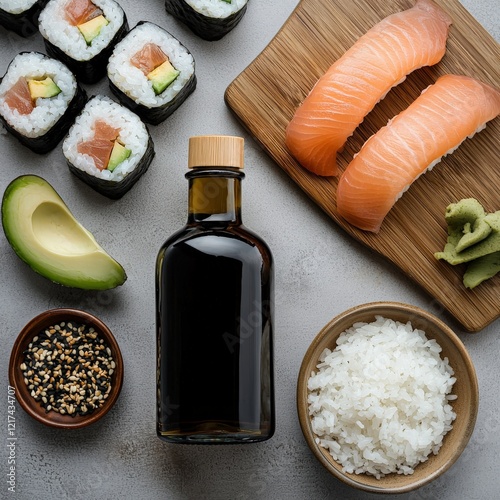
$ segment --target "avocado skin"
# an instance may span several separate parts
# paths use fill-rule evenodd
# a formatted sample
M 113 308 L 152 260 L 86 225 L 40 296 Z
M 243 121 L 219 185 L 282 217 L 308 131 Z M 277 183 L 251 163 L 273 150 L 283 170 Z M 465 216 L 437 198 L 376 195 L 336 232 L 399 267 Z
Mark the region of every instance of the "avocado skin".
M 2 198 L 1 214 L 3 229 L 9 243 L 18 257 L 30 266 L 32 270 L 57 284 L 69 287 L 91 290 L 107 290 L 121 285 L 126 281 L 127 276 L 122 266 L 101 248 L 90 233 L 76 220 L 64 202 L 51 185 L 41 177 L 34 175 L 24 175 L 14 179 L 7 187 Z M 30 239 L 23 235 L 17 235 L 16 218 L 20 216 L 23 206 L 16 197 L 20 191 L 31 188 L 46 191 L 47 197 L 42 197 L 42 201 L 38 206 L 47 202 L 60 206 L 95 246 L 95 251 L 89 256 L 82 257 L 82 268 L 72 268 L 67 275 L 59 262 L 57 267 L 42 255 L 35 259 L 31 256 L 33 249 L 25 242 Z M 106 265 L 107 272 L 105 276 L 92 276 L 85 274 L 89 266 L 95 263 L 97 267 L 102 266 L 103 261 Z M 37 209 L 29 212 L 29 217 Z M 61 262 L 64 262 L 64 256 L 61 256 Z

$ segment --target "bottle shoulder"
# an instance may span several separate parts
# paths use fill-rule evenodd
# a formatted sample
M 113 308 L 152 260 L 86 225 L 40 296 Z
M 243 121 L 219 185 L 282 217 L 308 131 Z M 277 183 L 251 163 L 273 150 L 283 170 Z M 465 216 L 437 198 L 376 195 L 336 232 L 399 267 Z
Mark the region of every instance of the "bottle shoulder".
M 197 225 L 187 225 L 174 233 L 167 239 L 160 250 L 161 255 L 186 246 L 193 248 L 202 249 L 206 252 L 212 252 L 223 255 L 227 252 L 232 253 L 239 249 L 248 253 L 258 253 L 271 263 L 273 259 L 271 251 L 269 247 L 263 239 L 254 232 L 243 225 L 229 225 L 224 227 Z

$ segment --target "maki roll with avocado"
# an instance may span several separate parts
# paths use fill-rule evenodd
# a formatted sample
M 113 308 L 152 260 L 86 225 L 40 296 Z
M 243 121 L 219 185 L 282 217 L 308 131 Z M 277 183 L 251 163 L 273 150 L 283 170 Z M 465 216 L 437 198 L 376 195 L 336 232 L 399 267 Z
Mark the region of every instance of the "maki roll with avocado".
M 147 128 L 136 114 L 105 96 L 92 97 L 76 120 L 63 144 L 63 153 L 67 161 L 70 171 L 98 192 L 112 199 L 121 198 L 139 179 L 147 170 L 155 154 L 153 142 Z
M 136 27 L 132 29 L 122 41 L 117 44 L 109 60 L 108 69 L 108 76 L 111 90 L 121 102 L 135 112 L 146 122 L 156 125 L 164 120 L 179 107 L 194 90 L 196 86 L 195 65 L 192 55 L 178 40 L 165 30 L 150 22 L 140 22 Z
M 29 37 L 38 31 L 38 18 L 41 10 L 49 0 L 0 0 L 0 24 L 7 29 L 15 32 L 19 35 L 25 37 Z
M 114 47 L 125 35 L 129 29 L 125 13 L 118 3 L 113 0 L 50 0 L 47 5 L 42 11 L 39 18 L 39 26 L 48 54 L 63 61 L 75 74 L 79 81 L 90 84 L 95 83 L 106 75 L 106 65 Z
M 165 4 L 167 12 L 171 14 L 185 24 L 196 34 L 200 37 L 206 40 L 211 41 L 219 40 L 235 27 L 239 23 L 247 9 L 248 0 L 166 0 Z
M 0 118 L 9 132 L 13 134 L 20 142 L 35 152 L 41 154 L 50 151 L 57 145 L 67 132 L 75 117 L 82 109 L 87 99 L 84 91 L 78 84 L 75 77 L 64 64 L 43 54 L 34 52 L 26 52 L 18 55 L 13 59 L 0 83 Z

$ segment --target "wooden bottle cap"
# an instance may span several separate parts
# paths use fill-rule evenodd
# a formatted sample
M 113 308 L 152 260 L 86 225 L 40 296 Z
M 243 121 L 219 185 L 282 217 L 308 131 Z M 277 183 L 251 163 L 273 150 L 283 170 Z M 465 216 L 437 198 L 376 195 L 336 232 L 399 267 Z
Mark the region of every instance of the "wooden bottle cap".
M 244 169 L 244 139 L 240 137 L 219 135 L 205 135 L 203 136 L 194 136 L 189 139 L 189 144 L 188 167 L 191 168 L 216 167 L 230 167 Z

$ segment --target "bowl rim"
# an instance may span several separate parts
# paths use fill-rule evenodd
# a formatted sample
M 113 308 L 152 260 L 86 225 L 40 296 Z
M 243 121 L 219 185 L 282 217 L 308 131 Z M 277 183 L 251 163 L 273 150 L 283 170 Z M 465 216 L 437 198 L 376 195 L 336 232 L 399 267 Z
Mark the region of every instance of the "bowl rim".
M 417 306 L 393 301 L 380 301 L 357 305 L 340 313 L 330 320 L 316 335 L 310 344 L 303 357 L 297 379 L 296 396 L 296 406 L 301 430 L 309 448 L 322 465 L 332 474 L 346 484 L 357 489 L 372 493 L 385 494 L 398 494 L 410 492 L 427 484 L 435 479 L 450 468 L 458 459 L 468 443 L 472 435 L 477 417 L 479 404 L 479 388 L 476 371 L 471 358 L 462 341 L 449 326 L 432 314 Z M 309 416 L 307 411 L 308 405 L 303 403 L 303 393 L 307 394 L 307 382 L 310 376 L 306 372 L 309 359 L 332 327 L 336 323 L 351 316 L 355 318 L 360 313 L 364 313 L 381 307 L 390 308 L 409 314 L 408 321 L 411 321 L 411 316 L 422 317 L 433 324 L 447 335 L 460 354 L 466 371 L 471 381 L 471 398 L 470 403 L 471 413 L 461 444 L 454 452 L 450 459 L 441 467 L 437 469 L 423 479 L 404 485 L 392 487 L 366 485 L 353 479 L 364 475 L 346 473 L 333 467 L 320 451 L 311 428 Z
M 9 363 L 9 383 L 15 390 L 15 398 L 26 413 L 36 420 L 49 427 L 65 429 L 77 429 L 85 427 L 104 417 L 114 405 L 120 394 L 122 388 L 124 371 L 123 366 L 123 360 L 120 348 L 116 339 L 107 325 L 93 314 L 76 308 L 53 308 L 45 311 L 32 318 L 22 329 L 16 338 L 12 348 Z M 41 405 L 36 405 L 37 410 L 33 409 L 33 399 L 25 385 L 22 373 L 19 368 L 24 351 L 32 339 L 42 330 L 47 327 L 49 322 L 71 321 L 71 319 L 93 326 L 111 350 L 116 366 L 112 375 L 113 379 L 112 388 L 104 405 L 87 415 L 79 416 L 62 415 L 58 413 L 56 421 L 52 417 L 54 412 L 46 412 Z M 42 326 L 45 322 L 46 326 Z

